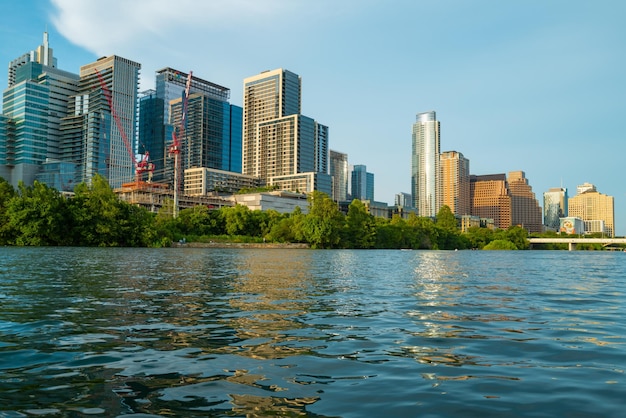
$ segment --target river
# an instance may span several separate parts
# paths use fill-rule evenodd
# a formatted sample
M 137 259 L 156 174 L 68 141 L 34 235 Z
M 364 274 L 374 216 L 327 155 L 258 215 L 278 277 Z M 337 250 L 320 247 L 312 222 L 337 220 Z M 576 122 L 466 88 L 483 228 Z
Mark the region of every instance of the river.
M 52 417 L 119 416 L 243 417 L 270 416 L 309 417 L 548 417 L 573 416 L 622 417 L 626 408 L 626 254 L 606 252 L 526 251 L 439 251 L 252 249 L 7 248 L 0 247 L 0 417 L 48 416 Z

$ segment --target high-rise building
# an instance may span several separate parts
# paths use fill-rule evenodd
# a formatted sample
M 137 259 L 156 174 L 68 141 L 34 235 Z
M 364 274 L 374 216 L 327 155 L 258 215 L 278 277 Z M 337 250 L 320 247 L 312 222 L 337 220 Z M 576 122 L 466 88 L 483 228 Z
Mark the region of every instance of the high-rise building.
M 586 183 L 577 187 L 579 193 L 568 200 L 568 213 L 570 217 L 574 217 L 582 219 L 585 224 L 585 233 L 602 233 L 612 237 L 615 235 L 614 211 L 614 197 L 599 193 L 594 185 Z
M 10 182 L 15 188 L 20 181 L 29 186 L 42 171 L 44 163 L 49 160 L 58 160 L 60 156 L 60 145 L 61 135 L 60 128 L 61 118 L 67 113 L 68 98 L 77 92 L 79 75 L 56 69 L 56 61 L 52 56 L 52 51 L 49 47 L 47 33 L 44 33 L 44 44 L 35 50 L 9 63 L 9 87 L 3 92 L 3 114 L 10 119 L 12 127 L 11 138 L 7 141 L 5 154 L 6 158 L 4 171 L 10 172 Z
M 513 171 L 508 173 L 507 179 L 509 191 L 511 198 L 511 221 L 512 225 L 520 226 L 531 232 L 543 232 L 542 219 L 542 212 L 534 193 L 523 171 Z
M 287 187 L 290 191 L 308 192 L 318 189 L 331 195 L 331 183 L 327 165 L 328 141 L 328 128 L 301 114 L 301 78 L 296 74 L 283 69 L 275 69 L 244 79 L 242 166 L 243 174 L 258 177 L 266 184 Z M 309 181 L 309 176 L 302 176 L 306 173 L 313 173 L 313 180 Z M 294 186 L 299 190 L 291 190 Z
M 464 154 L 454 151 L 443 152 L 440 156 L 441 183 L 441 196 L 442 205 L 447 205 L 454 214 L 460 216 L 471 214 L 470 177 L 469 160 L 462 155 Z
M 337 202 L 348 201 L 349 172 L 348 158 L 347 154 L 332 150 L 329 151 L 330 169 L 330 173 L 332 180 L 332 199 Z
M 403 192 L 399 192 L 401 193 L 396 194 L 394 199 L 394 203 L 396 207 L 407 208 L 413 208 L 413 199 L 411 194 Z
M 440 155 L 440 123 L 437 119 L 434 110 L 417 114 L 412 133 L 412 171 L 411 184 L 413 197 L 419 216 L 435 217 L 441 206 L 440 185 L 440 173 L 439 169 Z
M 566 188 L 558 187 L 560 188 L 551 188 L 543 194 L 543 203 L 544 225 L 551 230 L 558 231 L 560 227 L 560 218 L 567 217 L 568 215 L 568 196 Z
M 493 175 L 470 176 L 471 210 L 471 215 L 487 219 L 493 219 L 493 223 L 495 227 L 505 229 L 511 226 L 511 197 L 509 193 L 505 174 L 491 174 Z
M 62 122 L 63 139 L 61 147 L 62 159 L 76 163 L 79 168 L 78 181 L 90 183 L 94 175 L 99 174 L 105 177 L 111 186 L 115 188 L 135 179 L 134 169 L 135 165 L 135 135 L 137 123 L 137 102 L 140 64 L 125 58 L 114 56 L 103 57 L 94 62 L 81 67 L 79 91 L 69 103 L 69 114 Z M 111 95 L 111 99 L 118 119 L 116 122 L 97 73 L 99 73 L 104 81 L 105 87 Z
M 8 182 L 11 180 L 11 167 L 9 164 L 11 158 L 12 148 L 11 142 L 13 137 L 11 131 L 11 119 L 1 114 L 0 115 L 0 176 Z
M 17 69 L 21 66 L 32 62 L 40 64 L 47 67 L 53 68 L 57 68 L 57 59 L 53 55 L 53 49 L 49 47 L 49 40 L 48 33 L 44 31 L 43 38 L 43 43 L 34 50 L 26 53 L 10 62 L 8 66 L 8 88 L 12 87 L 16 82 L 16 75 Z
M 191 79 L 186 120 L 187 120 L 185 140 L 181 138 L 181 162 L 182 170 L 193 167 L 201 167 L 241 173 L 242 108 L 229 103 L 230 89 L 203 79 L 193 75 Z M 140 118 L 139 141 L 150 153 L 150 157 L 155 166 L 155 180 L 169 182 L 173 180 L 173 159 L 168 156 L 168 147 L 171 142 L 174 128 L 179 125 L 182 113 L 182 100 L 189 74 L 167 67 L 156 72 L 156 90 L 140 101 Z M 146 103 L 142 106 L 144 99 Z
M 374 173 L 367 172 L 366 165 L 354 165 L 351 176 L 351 198 L 356 199 L 374 201 Z

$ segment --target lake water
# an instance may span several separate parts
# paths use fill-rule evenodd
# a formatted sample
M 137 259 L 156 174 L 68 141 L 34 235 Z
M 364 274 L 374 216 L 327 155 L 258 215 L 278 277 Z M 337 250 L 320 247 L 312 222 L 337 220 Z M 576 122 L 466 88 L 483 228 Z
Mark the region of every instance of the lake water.
M 474 251 L 387 251 L 240 249 L 196 249 L 0 248 L 0 417 L 47 416 L 154 416 L 423 417 L 470 416 L 585 417 L 620 417 L 626 415 L 626 253 L 533 251 L 502 252 Z

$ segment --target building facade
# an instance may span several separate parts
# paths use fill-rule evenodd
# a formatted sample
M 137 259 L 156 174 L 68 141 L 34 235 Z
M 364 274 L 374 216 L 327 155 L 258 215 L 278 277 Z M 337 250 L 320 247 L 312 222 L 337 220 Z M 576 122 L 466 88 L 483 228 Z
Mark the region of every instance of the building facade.
M 78 94 L 72 97 L 68 106 L 69 110 L 61 125 L 62 134 L 61 157 L 63 161 L 76 163 L 78 168 L 77 181 L 89 184 L 96 174 L 101 175 L 107 179 L 112 188 L 116 188 L 135 179 L 135 137 L 138 120 L 137 106 L 140 64 L 125 58 L 113 55 L 108 57 L 103 57 L 94 62 L 81 67 Z M 109 97 L 113 106 L 111 110 Z
M 442 205 L 447 205 L 451 210 L 453 214 L 459 216 L 471 214 L 470 177 L 469 160 L 463 156 L 463 154 L 456 151 L 443 152 L 440 156 L 440 177 Z
M 493 225 L 497 228 L 505 229 L 512 225 L 511 220 L 511 198 L 509 192 L 505 174 L 491 174 L 493 175 L 470 176 L 471 210 L 471 215 L 486 219 L 493 219 Z
M 568 199 L 568 213 L 570 217 L 576 217 L 582 219 L 585 224 L 585 233 L 601 233 L 611 237 L 615 237 L 614 208 L 614 197 L 599 193 L 594 185 L 586 183 L 577 187 L 578 194 Z M 603 221 L 601 222 L 591 222 L 593 221 Z
M 243 117 L 242 174 L 259 177 L 263 183 L 283 187 L 294 187 L 297 183 L 299 190 L 287 189 L 292 191 L 309 192 L 317 189 L 302 190 L 300 186 L 315 187 L 315 184 L 325 184 L 323 192 L 331 193 L 328 169 L 328 129 L 311 118 L 301 115 L 301 78 L 296 74 L 283 69 L 275 69 L 244 79 Z M 313 178 L 322 181 L 307 182 L 303 173 L 315 173 Z
M 416 121 L 413 125 L 412 136 L 412 169 L 411 184 L 414 204 L 420 216 L 435 217 L 441 205 L 440 187 L 440 123 L 437 119 L 434 111 L 416 114 Z
M 512 225 L 520 226 L 531 232 L 543 233 L 542 212 L 534 193 L 523 171 L 513 171 L 508 173 L 507 181 L 511 199 L 511 221 Z
M 334 201 L 339 202 L 348 200 L 349 172 L 348 155 L 334 150 L 330 150 L 329 155 L 330 165 L 329 163 L 330 175 L 332 179 L 332 191 L 331 195 Z
M 374 201 L 374 173 L 367 172 L 366 165 L 354 165 L 351 174 L 351 199 L 359 199 L 365 201 Z
M 546 228 L 557 232 L 561 226 L 561 222 L 560 218 L 568 217 L 568 196 L 566 188 L 558 187 L 560 188 L 551 188 L 546 192 L 543 193 L 543 208 L 544 224 Z
M 10 130 L 6 130 L 7 138 L 5 142 L 3 169 L 9 182 L 16 188 L 21 180 L 25 185 L 31 185 L 43 171 L 43 165 L 46 161 L 59 159 L 61 135 L 60 124 L 67 111 L 69 97 L 77 92 L 79 75 L 57 69 L 56 62 L 49 47 L 47 33 L 44 33 L 44 43 L 35 50 L 12 61 L 9 65 L 9 87 L 3 92 L 3 114 L 10 119 Z

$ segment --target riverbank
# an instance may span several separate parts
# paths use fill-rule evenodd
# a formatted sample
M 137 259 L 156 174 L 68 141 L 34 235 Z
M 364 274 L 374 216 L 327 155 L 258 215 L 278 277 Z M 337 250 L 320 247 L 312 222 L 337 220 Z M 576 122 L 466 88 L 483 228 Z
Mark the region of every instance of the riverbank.
M 172 247 L 183 248 L 244 248 L 248 249 L 252 248 L 275 249 L 306 249 L 310 248 L 309 244 L 303 243 L 248 243 L 226 242 L 211 242 L 207 243 L 201 242 L 188 242 L 182 243 L 178 242 L 172 244 Z

